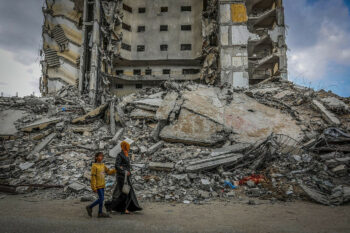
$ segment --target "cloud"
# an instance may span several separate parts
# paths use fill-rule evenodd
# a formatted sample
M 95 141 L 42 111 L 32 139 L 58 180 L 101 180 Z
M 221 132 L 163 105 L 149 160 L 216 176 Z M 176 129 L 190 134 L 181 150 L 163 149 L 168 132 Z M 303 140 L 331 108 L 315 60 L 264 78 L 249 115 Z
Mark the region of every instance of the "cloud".
M 302 78 L 311 83 L 315 82 L 322 83 L 326 86 L 331 83 L 334 87 L 334 80 L 342 80 L 333 75 L 342 76 L 350 70 L 350 18 L 349 9 L 343 0 L 321 0 L 312 2 L 305 0 L 297 0 L 293 1 L 285 0 L 286 22 L 289 27 L 287 41 L 290 51 L 288 51 L 290 80 L 296 80 Z M 343 70 L 343 74 L 333 68 L 341 66 Z M 350 86 L 349 82 L 344 82 L 345 85 L 349 85 L 349 90 Z M 350 91 L 347 94 L 350 95 Z
M 15 60 L 13 53 L 0 49 L 0 71 L 1 69 L 0 78 L 0 91 L 5 93 L 6 96 L 14 96 L 17 92 L 19 96 L 31 95 L 34 91 L 38 96 L 39 92 L 39 80 L 41 73 L 41 69 L 39 63 L 34 63 L 30 65 L 26 65 L 19 62 Z
M 43 20 L 42 10 L 43 0 L 3 0 L 0 4 L 0 48 L 11 52 L 15 54 L 15 60 L 23 64 L 28 65 L 38 60 L 38 56 L 41 43 L 41 27 Z

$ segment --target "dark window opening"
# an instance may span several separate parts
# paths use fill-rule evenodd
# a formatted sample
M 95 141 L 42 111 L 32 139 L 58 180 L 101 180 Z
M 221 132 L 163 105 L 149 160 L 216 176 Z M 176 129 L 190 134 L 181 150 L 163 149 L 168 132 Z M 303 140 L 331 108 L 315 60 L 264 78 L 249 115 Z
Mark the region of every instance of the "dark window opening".
M 121 45 L 122 50 L 123 49 L 129 51 L 131 51 L 131 46 L 127 44 L 123 43 Z
M 142 89 L 143 87 L 143 85 L 141 84 L 137 84 L 135 85 L 136 89 Z
M 170 74 L 170 69 L 163 69 L 163 74 L 164 74 L 167 75 L 165 74 Z
M 137 32 L 145 32 L 145 26 L 138 26 L 138 28 Z
M 183 75 L 193 74 L 197 74 L 201 71 L 198 69 L 183 69 L 182 72 Z
M 125 4 L 123 4 L 123 10 L 127 11 L 131 13 L 132 13 L 132 8 L 129 6 Z
M 124 74 L 124 70 L 116 70 L 116 74 L 119 75 L 120 75 Z
M 123 23 L 122 24 L 122 28 L 131 32 L 131 26 L 127 24 Z
M 191 44 L 181 44 L 181 49 L 182 51 L 187 50 L 191 50 Z
M 191 6 L 181 6 L 181 11 L 191 11 Z
M 123 89 L 123 84 L 116 84 L 116 88 L 119 89 Z
M 145 75 L 152 75 L 152 70 L 150 69 L 146 69 L 145 71 Z
M 184 31 L 191 31 L 191 25 L 181 25 L 181 30 Z
M 160 25 L 160 31 L 168 31 L 168 25 Z
M 167 51 L 168 49 L 168 45 L 167 44 L 164 44 L 160 45 L 160 50 L 163 51 Z
M 141 70 L 139 69 L 134 69 L 133 72 L 134 75 L 141 75 Z
M 146 12 L 146 8 L 139 8 L 138 11 L 140 13 L 145 13 Z
M 146 51 L 145 50 L 145 46 L 143 45 L 138 45 L 137 47 L 137 51 L 140 52 Z
M 161 7 L 161 12 L 168 12 L 168 7 Z

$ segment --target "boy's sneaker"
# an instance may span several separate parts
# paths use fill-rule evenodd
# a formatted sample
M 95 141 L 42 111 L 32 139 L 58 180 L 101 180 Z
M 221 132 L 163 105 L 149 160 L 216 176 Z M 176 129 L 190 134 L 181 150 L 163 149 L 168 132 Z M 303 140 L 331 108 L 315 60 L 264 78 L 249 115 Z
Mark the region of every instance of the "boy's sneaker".
M 86 209 L 89 216 L 92 217 L 92 208 L 90 206 L 86 206 Z
M 107 214 L 103 212 L 102 213 L 98 213 L 98 218 L 110 218 L 109 214 Z

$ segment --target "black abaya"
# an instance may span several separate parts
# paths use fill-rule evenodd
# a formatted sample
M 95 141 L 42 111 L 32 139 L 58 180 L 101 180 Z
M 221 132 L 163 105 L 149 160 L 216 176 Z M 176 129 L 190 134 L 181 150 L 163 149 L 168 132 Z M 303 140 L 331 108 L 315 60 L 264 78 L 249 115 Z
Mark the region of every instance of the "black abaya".
M 130 186 L 130 191 L 128 195 L 122 193 L 122 188 L 124 184 L 125 175 L 125 171 L 130 172 L 131 170 L 130 160 L 129 157 L 125 156 L 123 152 L 118 154 L 116 160 L 115 167 L 117 171 L 116 180 L 116 186 L 113 193 L 112 200 L 105 203 L 105 208 L 106 206 L 107 211 L 112 211 L 111 210 L 124 213 L 126 209 L 131 212 L 138 211 L 142 210 L 138 203 L 133 187 L 131 181 L 130 176 L 127 177 L 128 183 Z

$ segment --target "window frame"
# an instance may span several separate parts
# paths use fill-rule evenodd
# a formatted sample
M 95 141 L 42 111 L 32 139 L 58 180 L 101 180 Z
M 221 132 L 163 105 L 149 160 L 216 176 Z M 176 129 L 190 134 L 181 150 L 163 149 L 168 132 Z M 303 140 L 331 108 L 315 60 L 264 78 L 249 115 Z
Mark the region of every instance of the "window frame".
M 160 32 L 168 31 L 168 25 L 160 25 Z M 166 29 L 166 30 L 165 31 L 165 29 Z
M 133 75 L 141 75 L 141 69 L 133 69 Z
M 191 51 L 192 49 L 192 44 L 181 44 L 180 50 L 183 51 Z
M 170 75 L 171 73 L 171 69 L 163 69 L 162 72 L 163 75 Z

